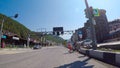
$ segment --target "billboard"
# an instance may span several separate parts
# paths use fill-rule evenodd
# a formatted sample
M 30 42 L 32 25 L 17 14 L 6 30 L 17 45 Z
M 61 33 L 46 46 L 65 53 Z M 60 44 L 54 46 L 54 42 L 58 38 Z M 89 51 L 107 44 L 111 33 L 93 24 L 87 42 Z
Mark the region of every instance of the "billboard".
M 53 30 L 54 32 L 63 31 L 63 27 L 53 27 Z
M 59 35 L 65 33 L 63 31 L 63 27 L 53 27 L 53 35 L 57 35 L 55 34 Z

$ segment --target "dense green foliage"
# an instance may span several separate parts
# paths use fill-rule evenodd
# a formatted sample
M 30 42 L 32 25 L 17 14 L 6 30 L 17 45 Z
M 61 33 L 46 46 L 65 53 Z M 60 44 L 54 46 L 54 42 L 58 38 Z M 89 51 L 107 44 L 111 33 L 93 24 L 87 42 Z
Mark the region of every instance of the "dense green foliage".
M 48 35 L 46 34 L 43 35 L 42 33 L 38 32 L 34 32 L 39 38 L 43 37 L 47 40 L 58 43 L 63 43 L 64 41 L 64 39 L 60 38 L 62 37 L 56 36 L 49 34 Z
M 64 41 L 65 40 L 60 37 L 51 35 L 45 35 L 45 38 L 48 40 L 50 40 L 57 43 L 63 43 Z

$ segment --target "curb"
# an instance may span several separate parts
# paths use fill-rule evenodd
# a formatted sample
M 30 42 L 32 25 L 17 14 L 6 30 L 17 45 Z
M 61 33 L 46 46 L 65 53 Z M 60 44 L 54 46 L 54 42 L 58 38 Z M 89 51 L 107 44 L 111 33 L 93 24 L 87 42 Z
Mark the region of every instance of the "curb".
M 0 51 L 4 51 L 11 50 L 23 50 L 32 49 L 30 48 L 4 48 L 2 49 L 1 47 Z
M 114 65 L 120 67 L 120 54 L 116 53 L 108 52 L 96 50 L 91 50 L 81 49 L 79 52 L 88 56 L 102 61 L 106 63 Z

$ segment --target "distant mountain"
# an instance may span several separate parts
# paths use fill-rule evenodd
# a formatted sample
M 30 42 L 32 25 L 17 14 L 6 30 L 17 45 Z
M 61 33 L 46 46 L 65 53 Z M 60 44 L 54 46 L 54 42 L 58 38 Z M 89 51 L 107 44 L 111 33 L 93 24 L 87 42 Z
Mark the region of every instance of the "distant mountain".
M 50 35 L 45 35 L 45 38 L 48 40 L 50 40 L 57 43 L 63 43 L 65 40 L 62 38 L 58 36 Z
M 41 37 L 45 37 L 45 39 L 53 42 L 59 43 L 63 43 L 65 40 L 62 38 L 61 37 L 50 34 L 45 34 L 43 35 L 42 33 L 38 32 L 33 32 L 40 38 Z

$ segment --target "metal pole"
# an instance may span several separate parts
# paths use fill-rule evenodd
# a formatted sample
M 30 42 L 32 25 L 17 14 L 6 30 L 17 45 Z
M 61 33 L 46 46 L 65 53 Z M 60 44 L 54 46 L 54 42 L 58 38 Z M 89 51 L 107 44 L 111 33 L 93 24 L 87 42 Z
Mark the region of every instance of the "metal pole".
M 2 48 L 1 42 L 2 36 L 2 34 L 3 24 L 5 20 L 4 18 L 3 18 L 1 26 L 0 35 L 0 44 Z
M 87 0 L 85 0 L 86 10 L 88 13 L 89 20 L 90 22 L 91 31 L 92 35 L 91 33 L 92 37 L 92 42 L 93 40 L 92 44 L 94 51 L 97 47 L 96 38 L 96 36 L 94 24 L 94 20 L 89 8 L 89 6 Z
M 1 24 L 0 35 L 0 46 L 2 46 L 1 43 L 2 36 L 3 24 L 5 20 L 7 17 L 3 16 L 3 19 Z M 15 14 L 15 16 L 9 16 L 12 17 L 17 18 L 18 16 L 18 14 Z M 5 17 L 5 18 L 4 19 L 4 17 Z
M 27 47 L 29 47 L 30 35 L 31 34 L 28 34 L 27 45 Z

